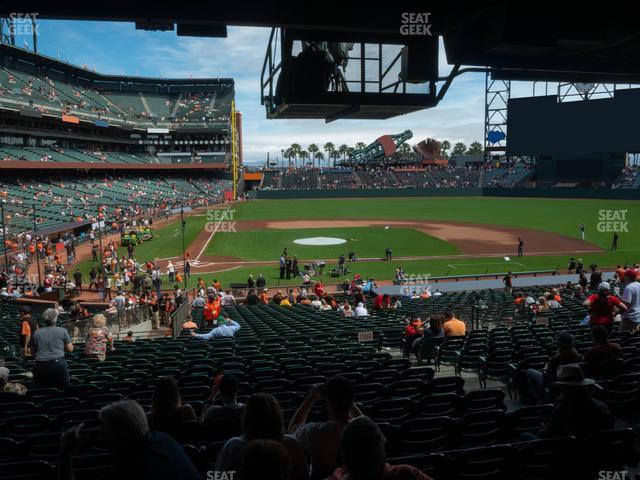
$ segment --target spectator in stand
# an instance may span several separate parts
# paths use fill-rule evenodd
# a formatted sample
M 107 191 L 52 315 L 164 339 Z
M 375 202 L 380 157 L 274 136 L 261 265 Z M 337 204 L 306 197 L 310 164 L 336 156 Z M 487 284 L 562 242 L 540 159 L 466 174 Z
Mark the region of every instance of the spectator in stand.
M 138 403 L 132 400 L 123 400 L 104 407 L 100 413 L 103 436 L 113 462 L 113 467 L 104 477 L 121 480 L 156 479 L 171 480 L 200 480 L 201 476 L 180 445 L 170 436 L 161 432 L 151 431 L 143 409 Z M 61 439 L 59 468 L 60 478 L 74 480 L 74 472 L 72 462 L 73 453 L 77 450 L 81 442 L 80 433 L 81 423 L 63 434 Z
M 237 396 L 239 384 L 237 378 L 232 375 L 219 375 L 213 385 L 211 391 L 208 401 L 201 414 L 200 419 L 201 424 L 218 439 L 226 439 L 241 434 L 241 420 L 244 409 L 244 404 L 237 402 Z M 221 405 L 214 403 L 220 398 Z
M 559 401 L 554 407 L 550 422 L 545 432 L 545 436 L 552 437 L 561 437 L 574 436 L 580 440 L 600 431 L 613 428 L 613 416 L 605 404 L 592 398 L 589 387 L 596 383 L 593 379 L 585 378 L 582 370 L 578 364 L 569 364 L 558 367 L 557 380 L 554 385 L 559 391 Z
M 336 469 L 327 480 L 431 480 L 416 467 L 404 464 L 390 465 L 386 462 L 385 449 L 385 438 L 380 429 L 374 421 L 367 417 L 361 416 L 350 423 L 344 430 L 340 438 L 340 454 L 343 466 Z
M 612 373 L 616 373 L 622 366 L 623 352 L 621 347 L 618 343 L 609 342 L 608 337 L 608 331 L 605 325 L 594 325 L 592 328 L 593 347 L 585 354 L 585 362 L 589 365 L 590 369 L 599 374 L 598 377 L 603 376 L 611 376 Z
M 357 304 L 357 306 L 354 311 L 355 317 L 360 318 L 368 317 L 368 312 L 365 306 L 364 307 L 364 303 L 361 302 Z
M 622 300 L 627 309 L 622 315 L 621 326 L 624 331 L 633 332 L 637 331 L 640 324 L 640 282 L 637 281 L 637 271 L 634 269 L 628 269 L 623 272 L 624 289 L 622 295 Z
M 182 404 L 177 382 L 173 377 L 168 376 L 159 378 L 153 395 L 151 409 L 147 417 L 149 425 L 152 430 L 159 431 L 174 435 L 184 423 L 197 420 L 196 414 L 191 406 L 187 404 Z
M 447 311 L 444 315 L 443 327 L 446 337 L 459 336 L 464 336 L 466 333 L 466 326 L 464 322 L 456 318 L 452 311 Z
M 436 314 L 429 317 L 429 324 L 428 328 L 424 329 L 424 338 L 430 338 L 445 337 L 445 332 L 443 326 L 444 315 L 440 314 Z
M 416 314 L 411 320 L 405 327 L 403 336 L 404 352 L 405 357 L 409 358 L 411 353 L 415 351 L 415 347 L 418 341 L 422 338 L 424 331 L 423 323 L 420 317 Z
M 267 393 L 255 393 L 249 397 L 242 416 L 242 435 L 229 439 L 220 452 L 215 467 L 215 471 L 240 471 L 244 461 L 244 456 L 248 445 L 257 440 L 271 440 L 279 442 L 286 449 L 292 464 L 292 471 L 291 480 L 308 480 L 308 466 L 301 444 L 293 437 L 283 433 L 283 413 L 278 401 L 271 395 Z
M 182 330 L 190 330 L 197 329 L 198 325 L 194 322 L 191 316 L 189 316 L 191 315 L 187 316 L 187 320 L 183 323 L 182 328 Z
M 272 440 L 256 440 L 250 444 L 246 449 L 240 475 L 244 479 L 277 480 L 289 480 L 291 476 L 292 465 L 286 448 L 279 442 Z
M 35 360 L 33 368 L 34 383 L 38 387 L 50 387 L 64 389 L 69 385 L 69 373 L 67 363 L 64 357 L 66 352 L 73 353 L 73 346 L 71 338 L 66 329 L 56 326 L 58 315 L 57 309 L 49 308 L 44 311 L 42 316 L 46 326 L 33 333 L 33 349 L 35 353 Z
M 20 343 L 23 354 L 27 356 L 31 354 L 33 343 L 33 335 L 39 328 L 38 324 L 32 316 L 31 308 L 27 306 L 21 306 L 19 312 L 20 320 L 21 324 L 20 329 Z
M 211 331 L 205 334 L 198 334 L 194 332 L 191 332 L 191 337 L 198 338 L 204 340 L 208 340 L 221 337 L 234 337 L 236 332 L 240 330 L 241 326 L 236 322 L 228 318 L 220 316 L 217 320 L 217 327 L 212 329 Z
M 611 294 L 609 282 L 601 282 L 598 286 L 598 292 L 593 294 L 586 299 L 583 304 L 589 309 L 590 315 L 590 326 L 600 325 L 604 326 L 610 333 L 614 323 L 614 314 L 618 311 L 624 312 L 628 310 L 627 306 L 617 297 Z
M 390 299 L 389 295 L 385 294 L 380 294 L 375 298 L 373 306 L 374 310 L 378 310 L 385 309 L 390 307 Z
M 4 399 L 2 395 L 7 394 L 22 396 L 27 393 L 27 388 L 23 384 L 16 382 L 9 382 L 10 370 L 6 367 L 2 366 L 0 369 L 0 399 Z
M 106 360 L 107 343 L 110 343 L 110 351 L 114 351 L 113 337 L 106 326 L 106 317 L 102 314 L 96 314 L 93 318 L 93 326 L 88 330 L 83 356 L 91 358 L 95 358 L 101 361 Z
M 556 381 L 558 368 L 563 365 L 579 363 L 583 361 L 583 357 L 577 352 L 572 335 L 567 332 L 561 332 L 557 338 L 557 352 L 550 360 L 544 373 L 538 370 L 532 369 L 527 369 L 527 379 L 532 392 L 537 399 L 539 403 L 551 403 L 553 399 L 549 386 Z
M 349 380 L 342 376 L 334 376 L 324 384 L 313 386 L 289 423 L 288 431 L 296 437 L 311 459 L 311 479 L 321 479 L 331 474 L 338 464 L 338 453 L 340 437 L 344 429 L 353 419 L 363 414 L 354 403 L 354 389 Z M 308 422 L 308 417 L 315 403 L 323 399 L 329 416 L 328 421 L 316 422 Z

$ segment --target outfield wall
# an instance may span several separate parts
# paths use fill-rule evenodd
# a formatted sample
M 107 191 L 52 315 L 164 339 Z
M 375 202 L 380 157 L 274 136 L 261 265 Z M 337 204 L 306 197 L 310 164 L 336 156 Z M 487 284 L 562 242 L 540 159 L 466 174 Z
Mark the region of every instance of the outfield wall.
M 566 188 L 516 188 L 512 189 L 500 188 L 432 188 L 418 189 L 409 188 L 405 189 L 346 189 L 324 190 L 263 190 L 253 191 L 251 196 L 258 199 L 293 199 L 306 198 L 311 199 L 334 198 L 364 198 L 387 197 L 477 197 L 483 196 L 488 197 L 518 197 L 541 198 L 573 198 L 596 199 L 629 200 L 640 200 L 640 189 L 620 189 L 614 190 L 606 189 Z

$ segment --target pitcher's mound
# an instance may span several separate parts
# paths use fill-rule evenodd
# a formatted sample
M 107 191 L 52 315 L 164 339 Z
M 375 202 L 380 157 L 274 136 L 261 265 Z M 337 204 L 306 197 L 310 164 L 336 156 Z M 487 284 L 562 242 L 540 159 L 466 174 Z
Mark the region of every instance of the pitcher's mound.
M 336 245 L 346 243 L 347 240 L 339 238 L 333 237 L 308 237 L 294 240 L 293 243 L 301 245 L 323 246 L 332 245 Z

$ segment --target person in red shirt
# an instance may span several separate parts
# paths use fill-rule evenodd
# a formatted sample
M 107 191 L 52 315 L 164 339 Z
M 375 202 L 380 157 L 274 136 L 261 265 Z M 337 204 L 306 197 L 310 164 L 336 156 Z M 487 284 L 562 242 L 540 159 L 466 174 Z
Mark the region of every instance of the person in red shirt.
M 404 344 L 404 353 L 405 357 L 409 357 L 413 349 L 415 342 L 421 338 L 424 333 L 424 324 L 419 316 L 414 316 L 408 324 L 406 325 L 403 336 Z
M 379 310 L 390 307 L 390 299 L 389 295 L 385 294 L 380 294 L 375 298 L 374 303 L 374 310 Z
M 322 298 L 324 295 L 324 290 L 325 288 L 322 282 L 317 282 L 314 286 L 314 291 L 315 295 L 319 298 Z
M 625 312 L 627 309 L 626 305 L 617 297 L 610 292 L 610 285 L 606 282 L 601 282 L 598 287 L 598 292 L 591 295 L 585 301 L 583 305 L 589 308 L 590 316 L 590 324 L 592 327 L 596 325 L 601 325 L 605 327 L 607 331 L 611 331 L 614 321 L 614 317 L 617 311 Z

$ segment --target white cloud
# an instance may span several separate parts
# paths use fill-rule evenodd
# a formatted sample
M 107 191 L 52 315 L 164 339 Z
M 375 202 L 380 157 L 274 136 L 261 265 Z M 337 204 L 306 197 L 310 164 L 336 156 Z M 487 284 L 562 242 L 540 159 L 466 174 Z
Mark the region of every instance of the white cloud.
M 60 52 L 73 63 L 86 63 L 102 72 L 136 74 L 147 76 L 178 77 L 233 77 L 236 85 L 236 104 L 243 114 L 243 135 L 245 160 L 262 163 L 269 151 L 272 158 L 280 154 L 281 149 L 293 143 L 303 144 L 332 142 L 352 145 L 360 141 L 369 143 L 380 135 L 400 132 L 409 128 L 414 134 L 411 144 L 430 137 L 468 143 L 482 139 L 484 116 L 484 74 L 465 74 L 455 79 L 441 104 L 435 108 L 381 121 L 341 120 L 328 124 L 320 120 L 267 120 L 264 109 L 260 104 L 260 74 L 271 29 L 247 27 L 229 27 L 227 39 L 210 38 L 177 37 L 174 32 L 153 32 L 137 31 L 131 23 L 66 22 L 43 21 L 41 25 L 43 29 L 41 47 L 45 53 L 54 57 Z M 444 49 L 441 43 L 439 51 L 440 76 L 446 75 L 452 67 L 447 64 Z

